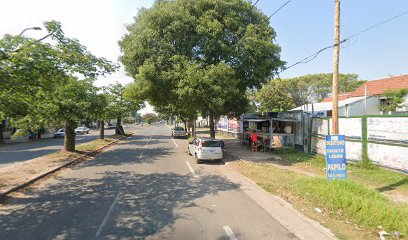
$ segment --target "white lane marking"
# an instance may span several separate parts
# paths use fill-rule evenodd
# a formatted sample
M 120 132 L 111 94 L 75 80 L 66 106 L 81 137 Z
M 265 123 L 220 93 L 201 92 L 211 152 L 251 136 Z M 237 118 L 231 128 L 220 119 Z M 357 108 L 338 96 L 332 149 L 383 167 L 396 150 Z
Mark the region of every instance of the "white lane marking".
M 175 141 L 174 138 L 171 138 L 176 147 L 179 148 L 179 147 Z
M 118 193 L 115 198 L 109 209 L 102 222 L 96 233 L 95 237 L 98 238 L 101 233 L 102 233 L 103 229 L 107 222 L 107 221 L 111 214 L 119 198 L 119 194 L 121 193 Z
M 144 148 L 148 148 L 147 147 L 152 137 L 151 135 L 150 138 L 149 138 L 147 143 L 145 144 Z M 144 153 L 143 151 L 142 151 L 138 158 L 141 159 Z
M 229 225 L 225 225 L 227 226 L 223 226 L 224 229 L 230 240 L 237 240 L 237 239 L 236 237 L 232 231 L 232 230 Z
M 187 165 L 193 176 L 197 178 L 199 176 L 195 173 L 194 169 L 193 169 L 188 161 L 185 161 Z
M 144 148 L 148 148 L 147 147 L 152 137 L 151 135 L 149 139 L 148 140 L 148 141 L 144 147 Z

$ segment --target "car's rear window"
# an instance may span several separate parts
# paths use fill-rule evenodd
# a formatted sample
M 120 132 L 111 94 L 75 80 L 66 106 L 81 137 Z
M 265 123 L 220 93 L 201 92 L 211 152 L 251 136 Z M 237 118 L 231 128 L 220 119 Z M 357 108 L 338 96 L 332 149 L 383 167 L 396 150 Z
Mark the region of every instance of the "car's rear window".
M 209 140 L 207 141 L 203 141 L 202 144 L 203 147 L 221 147 L 221 142 L 219 141 L 213 141 Z
M 175 130 L 178 131 L 184 131 L 184 129 L 179 127 L 176 127 Z

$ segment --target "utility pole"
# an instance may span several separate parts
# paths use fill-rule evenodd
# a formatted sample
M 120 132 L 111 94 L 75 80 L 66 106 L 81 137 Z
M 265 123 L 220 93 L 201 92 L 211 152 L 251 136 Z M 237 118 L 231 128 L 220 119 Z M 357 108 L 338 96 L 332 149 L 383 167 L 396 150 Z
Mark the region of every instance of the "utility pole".
M 332 133 L 333 135 L 337 135 L 339 134 L 338 111 L 338 89 L 339 67 L 339 63 L 340 41 L 340 0 L 335 0 L 335 8 L 334 37 L 334 41 L 333 66 L 333 82 L 332 109 Z

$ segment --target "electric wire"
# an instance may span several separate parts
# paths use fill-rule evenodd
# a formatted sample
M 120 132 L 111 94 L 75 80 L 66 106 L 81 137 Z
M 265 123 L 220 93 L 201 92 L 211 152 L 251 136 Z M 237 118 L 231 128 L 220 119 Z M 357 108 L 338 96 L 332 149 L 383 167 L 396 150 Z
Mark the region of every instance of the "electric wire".
M 341 40 L 339 44 L 340 45 L 347 42 L 354 38 L 357 39 L 358 35 L 360 35 L 368 31 L 378 27 L 398 18 L 408 14 L 408 10 L 395 16 L 378 23 L 367 28 L 363 30 L 349 36 Z M 307 63 L 313 60 L 322 52 L 328 49 L 330 49 L 336 46 L 336 44 L 334 44 L 321 49 L 320 50 L 297 62 L 287 67 L 284 67 L 280 72 L 279 70 L 278 74 L 291 68 L 299 64 L 302 64 Z
M 268 17 L 268 21 L 269 20 L 283 8 L 289 3 L 293 0 L 289 0 L 286 2 L 273 13 Z

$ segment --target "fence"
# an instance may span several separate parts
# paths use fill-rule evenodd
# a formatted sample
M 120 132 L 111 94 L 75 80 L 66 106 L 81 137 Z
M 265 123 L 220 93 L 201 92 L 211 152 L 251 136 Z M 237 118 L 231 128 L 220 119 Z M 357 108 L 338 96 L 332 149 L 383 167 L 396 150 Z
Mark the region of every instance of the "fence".
M 339 118 L 339 130 L 341 135 L 346 135 L 346 155 L 349 160 L 357 161 L 361 161 L 363 156 L 367 156 L 373 162 L 379 165 L 408 172 L 408 116 L 369 116 L 346 118 Z M 312 151 L 321 154 L 325 154 L 325 136 L 331 134 L 331 130 L 332 118 L 312 118 L 312 132 L 311 145 Z

